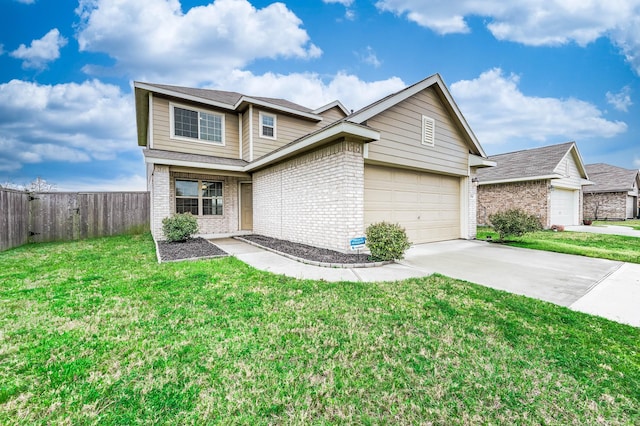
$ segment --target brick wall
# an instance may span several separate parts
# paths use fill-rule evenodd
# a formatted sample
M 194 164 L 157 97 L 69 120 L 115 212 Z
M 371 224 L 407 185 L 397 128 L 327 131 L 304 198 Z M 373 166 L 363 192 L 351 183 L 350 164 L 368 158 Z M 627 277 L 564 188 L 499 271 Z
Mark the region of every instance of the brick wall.
M 489 225 L 488 218 L 491 214 L 515 208 L 520 209 L 539 218 L 543 226 L 548 227 L 550 213 L 548 180 L 536 180 L 536 181 L 483 185 L 478 186 L 477 191 L 477 225 Z
M 169 189 L 170 185 L 169 166 L 161 165 L 154 165 L 151 172 L 152 174 L 149 183 L 151 195 L 151 221 L 150 226 L 154 239 L 164 239 L 162 228 L 162 219 L 166 217 L 170 216 L 170 204 Z
M 627 192 L 617 192 L 615 193 L 586 193 L 582 196 L 584 201 L 583 208 L 583 217 L 590 219 L 626 219 L 626 214 Z
M 196 179 L 223 182 L 223 216 L 201 216 L 197 217 L 200 235 L 224 234 L 236 232 L 239 228 L 238 201 L 238 181 L 247 179 L 226 176 L 178 172 L 169 172 L 169 166 L 161 165 L 153 165 L 148 183 L 152 201 L 151 214 L 151 231 L 155 239 L 160 240 L 165 239 L 162 229 L 162 219 L 170 216 L 175 213 L 175 178 Z
M 349 250 L 349 239 L 364 235 L 364 167 L 362 143 L 344 140 L 302 155 L 253 174 L 254 201 L 254 233 L 345 252 Z

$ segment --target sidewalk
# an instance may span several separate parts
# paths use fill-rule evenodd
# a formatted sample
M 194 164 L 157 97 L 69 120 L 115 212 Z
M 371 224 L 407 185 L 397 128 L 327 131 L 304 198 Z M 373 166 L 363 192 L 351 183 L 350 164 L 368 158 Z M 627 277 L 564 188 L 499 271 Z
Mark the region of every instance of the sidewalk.
M 640 231 L 632 229 L 631 227 L 614 225 L 598 226 L 589 226 L 579 225 L 577 226 L 566 226 L 564 231 L 577 232 L 582 232 L 604 234 L 638 237 L 640 238 Z
M 305 264 L 232 238 L 214 239 L 215 244 L 223 250 L 244 262 L 258 269 L 301 279 L 323 280 L 333 282 L 344 281 L 361 282 L 394 281 L 426 276 L 436 271 L 425 271 L 398 264 L 391 264 L 378 267 L 360 268 L 330 268 Z

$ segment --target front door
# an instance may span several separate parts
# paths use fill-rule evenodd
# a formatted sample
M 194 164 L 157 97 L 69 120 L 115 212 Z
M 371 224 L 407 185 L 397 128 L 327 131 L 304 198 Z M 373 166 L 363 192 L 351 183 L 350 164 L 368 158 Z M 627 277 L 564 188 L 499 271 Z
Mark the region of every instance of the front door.
M 252 183 L 241 183 L 240 185 L 241 223 L 241 230 L 252 230 L 253 226 L 253 214 L 252 191 Z

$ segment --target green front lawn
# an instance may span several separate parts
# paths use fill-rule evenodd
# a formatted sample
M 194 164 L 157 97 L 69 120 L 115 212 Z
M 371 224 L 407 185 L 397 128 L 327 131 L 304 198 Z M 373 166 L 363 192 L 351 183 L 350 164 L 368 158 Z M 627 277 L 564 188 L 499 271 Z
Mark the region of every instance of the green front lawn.
M 592 257 L 635 263 L 640 263 L 640 238 L 613 235 L 573 232 L 565 232 L 541 231 L 510 239 L 507 244 L 512 246 Z M 489 227 L 478 227 L 477 239 L 486 240 L 489 235 L 494 241 L 499 239 L 498 234 Z
M 554 305 L 439 276 L 393 283 L 336 283 L 297 280 L 258 271 L 233 258 L 156 264 L 152 239 L 148 235 L 104 238 L 78 242 L 31 245 L 0 253 L 0 424 L 377 424 L 637 424 L 640 420 L 640 330 Z

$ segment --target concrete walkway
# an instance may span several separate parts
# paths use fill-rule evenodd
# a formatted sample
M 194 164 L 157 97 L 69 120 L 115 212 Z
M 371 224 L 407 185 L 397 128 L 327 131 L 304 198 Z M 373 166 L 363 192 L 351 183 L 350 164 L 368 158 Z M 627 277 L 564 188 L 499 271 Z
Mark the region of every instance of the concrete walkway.
M 580 225 L 578 226 L 566 226 L 564 231 L 577 232 L 582 232 L 593 233 L 606 234 L 627 236 L 638 237 L 640 238 L 640 231 L 635 230 L 631 227 L 625 226 L 611 225 L 599 226 L 588 226 Z
M 479 241 L 458 240 L 416 245 L 408 250 L 404 259 L 399 263 L 369 268 L 328 268 L 304 264 L 234 239 L 226 238 L 213 241 L 222 249 L 255 268 L 296 278 L 331 281 L 394 281 L 440 273 L 447 276 L 569 307 L 575 310 L 601 316 L 616 321 L 640 327 L 640 265 L 541 251 L 517 248 Z

